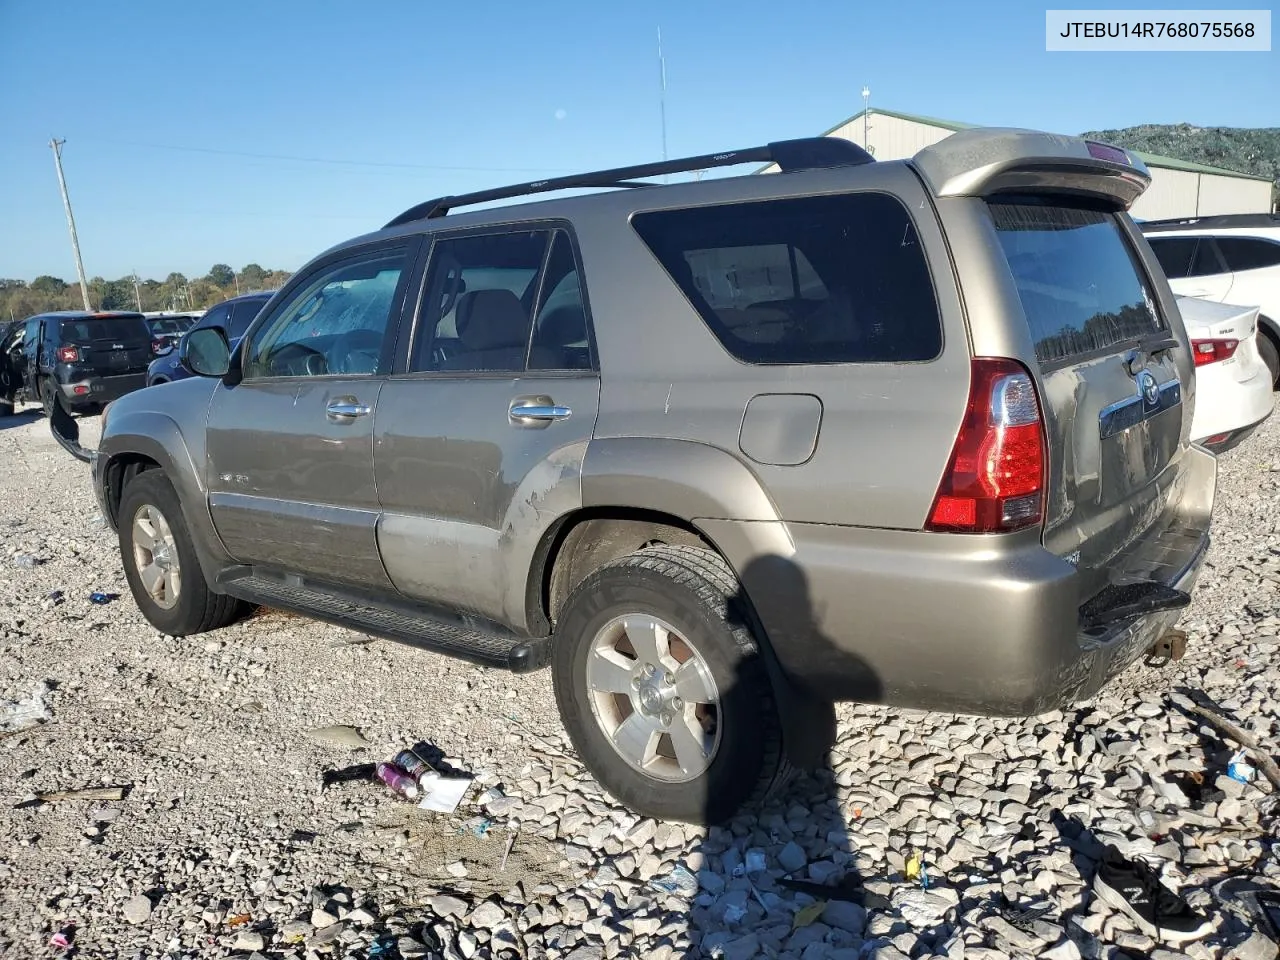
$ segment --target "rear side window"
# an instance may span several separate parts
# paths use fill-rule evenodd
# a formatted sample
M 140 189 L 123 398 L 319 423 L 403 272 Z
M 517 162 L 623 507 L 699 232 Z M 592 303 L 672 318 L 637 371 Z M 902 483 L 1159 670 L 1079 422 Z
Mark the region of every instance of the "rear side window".
M 1033 198 L 992 201 L 989 205 L 997 233 L 1031 330 L 1038 361 L 1048 363 L 1073 359 L 1144 338 L 1165 329 L 1150 292 L 1114 214 L 1092 209 L 1056 205 Z
M 1238 237 L 1216 237 L 1216 244 L 1226 262 L 1227 269 L 1234 272 L 1271 267 L 1280 265 L 1280 244 L 1261 239 Z
M 232 307 L 230 323 L 226 332 L 230 339 L 237 339 L 243 336 L 253 321 L 266 303 L 266 299 L 238 301 Z
M 903 204 L 887 194 L 860 193 L 843 195 L 752 202 L 637 214 L 632 220 L 635 229 L 725 348 L 739 360 L 756 364 L 862 363 L 925 361 L 937 357 L 942 347 L 941 321 L 928 268 L 913 224 Z
M 61 339 L 65 342 L 86 344 L 102 340 L 133 343 L 151 341 L 151 331 L 144 318 L 140 316 L 136 318 L 63 320 L 61 326 Z

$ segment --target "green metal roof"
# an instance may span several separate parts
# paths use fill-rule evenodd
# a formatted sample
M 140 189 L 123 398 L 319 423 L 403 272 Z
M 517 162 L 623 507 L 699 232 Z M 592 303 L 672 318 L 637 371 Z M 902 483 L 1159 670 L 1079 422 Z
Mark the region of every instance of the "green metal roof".
M 1132 153 L 1144 161 L 1148 167 L 1152 167 L 1270 182 L 1271 178 L 1161 155 L 1146 153 L 1134 150 Z M 876 108 L 870 108 L 871 116 L 882 115 L 948 130 L 953 132 L 974 128 L 974 124 Z M 827 137 L 839 129 L 863 117 L 864 110 L 826 130 L 822 135 Z

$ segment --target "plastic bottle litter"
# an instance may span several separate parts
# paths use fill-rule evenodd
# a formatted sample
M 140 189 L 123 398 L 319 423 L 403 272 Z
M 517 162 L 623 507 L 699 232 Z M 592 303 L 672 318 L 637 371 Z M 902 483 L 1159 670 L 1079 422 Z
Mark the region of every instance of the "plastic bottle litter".
M 419 794 L 419 786 L 408 773 L 391 763 L 380 762 L 376 766 L 376 776 L 394 792 L 410 800 L 416 799 Z
M 24 700 L 12 701 L 0 700 L 0 733 L 15 733 L 35 727 L 52 719 L 52 714 L 43 698 L 49 691 L 48 684 L 41 682 L 34 685 L 30 697 Z
M 411 749 L 404 749 L 397 754 L 391 763 L 403 770 L 416 780 L 420 779 L 424 773 L 433 769 L 428 762 Z
M 89 598 L 90 602 L 96 605 L 104 605 L 109 603 L 118 598 L 118 594 L 96 591 L 91 593 Z
M 690 871 L 682 865 L 678 864 L 664 877 L 656 877 L 649 881 L 650 886 L 660 891 L 672 894 L 680 894 L 691 897 L 696 895 L 698 890 L 698 884 L 696 879 Z
M 1245 750 L 1239 750 L 1232 757 L 1227 767 L 1227 776 L 1239 782 L 1248 783 L 1256 777 L 1256 769 L 1246 759 Z
M 30 555 L 19 555 L 14 557 L 13 561 L 14 565 L 21 569 L 29 570 L 34 569 L 44 562 L 38 558 Z

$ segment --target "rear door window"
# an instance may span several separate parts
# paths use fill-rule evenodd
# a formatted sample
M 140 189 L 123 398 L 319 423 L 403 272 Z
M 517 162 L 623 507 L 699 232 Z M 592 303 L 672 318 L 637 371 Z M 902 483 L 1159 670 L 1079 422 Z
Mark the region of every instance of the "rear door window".
M 1280 265 L 1280 244 L 1266 240 L 1243 237 L 1216 237 L 1215 242 L 1230 271 L 1241 271 L 1266 268 Z
M 229 338 L 233 340 L 243 337 L 251 324 L 266 303 L 266 299 L 238 301 L 232 307 L 230 322 L 226 331 Z
M 1161 333 L 1166 329 L 1135 256 L 1121 230 L 1116 215 L 1096 209 L 1060 205 L 1037 198 L 1013 198 L 988 202 L 997 234 L 1020 297 L 1040 364 L 1080 359 Z
M 1174 238 L 1147 238 L 1168 280 L 1188 277 L 1198 242 L 1196 237 L 1178 237 Z
M 929 271 L 915 228 L 905 207 L 888 194 L 868 193 L 749 202 L 636 214 L 633 226 L 724 347 L 740 361 L 759 364 L 874 363 L 924 361 L 938 357 L 942 344 L 941 322 Z

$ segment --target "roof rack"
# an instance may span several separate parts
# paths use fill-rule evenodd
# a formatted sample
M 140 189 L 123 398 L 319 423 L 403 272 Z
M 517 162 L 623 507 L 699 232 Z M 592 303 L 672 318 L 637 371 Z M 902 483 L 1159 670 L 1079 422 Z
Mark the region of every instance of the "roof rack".
M 1253 213 L 1251 214 L 1224 214 L 1161 219 L 1143 221 L 1139 225 L 1142 230 L 1154 229 L 1161 230 L 1221 228 L 1238 227 L 1280 227 L 1280 214 L 1270 213 Z
M 859 165 L 874 162 L 874 158 L 852 141 L 831 137 L 815 137 L 772 142 L 763 146 L 529 182 L 465 194 L 435 198 L 411 207 L 385 225 L 384 229 L 419 220 L 445 216 L 451 209 L 503 199 L 575 188 L 634 188 L 656 185 L 636 181 L 640 179 L 752 162 L 776 163 L 782 172 L 809 169 Z

